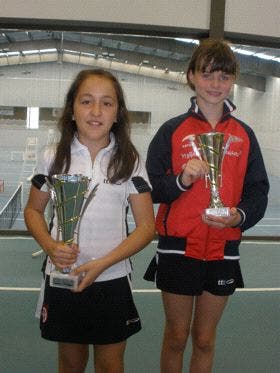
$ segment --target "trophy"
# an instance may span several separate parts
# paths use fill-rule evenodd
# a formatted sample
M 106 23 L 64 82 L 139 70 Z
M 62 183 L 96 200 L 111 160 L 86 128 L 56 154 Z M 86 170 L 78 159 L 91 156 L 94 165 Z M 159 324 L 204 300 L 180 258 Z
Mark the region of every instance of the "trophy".
M 195 155 L 200 159 L 205 161 L 209 167 L 209 172 L 206 176 L 206 188 L 209 180 L 211 194 L 210 205 L 205 211 L 206 216 L 208 215 L 212 215 L 225 217 L 230 216 L 230 207 L 225 207 L 220 197 L 219 189 L 222 185 L 222 174 L 221 172 L 223 159 L 229 147 L 230 143 L 242 140 L 230 134 L 225 145 L 224 142 L 224 133 L 216 132 L 211 132 L 209 133 L 205 133 L 198 135 L 191 135 L 187 137 L 190 142 Z
M 58 174 L 51 177 L 51 182 L 46 178 L 46 182 L 50 190 L 51 199 L 56 210 L 57 216 L 57 224 L 58 228 L 57 233 L 57 240 L 62 239 L 66 244 L 70 245 L 75 242 L 78 244 L 79 240 L 79 227 L 82 216 L 90 201 L 95 194 L 98 185 L 94 187 L 87 198 L 85 196 L 88 190 L 90 179 L 87 177 L 80 174 L 75 174 L 71 175 L 67 174 Z M 55 270 L 50 273 L 50 286 L 68 289 L 76 289 L 78 286 L 82 276 L 75 276 L 69 274 L 75 267 L 69 267 L 63 269 L 55 268 Z

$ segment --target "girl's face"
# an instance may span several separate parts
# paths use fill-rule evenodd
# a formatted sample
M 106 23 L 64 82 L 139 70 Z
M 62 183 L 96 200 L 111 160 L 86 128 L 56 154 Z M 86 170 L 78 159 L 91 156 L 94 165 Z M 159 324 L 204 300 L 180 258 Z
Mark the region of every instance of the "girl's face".
M 74 102 L 73 109 L 73 114 L 77 127 L 79 141 L 86 146 L 94 145 L 95 146 L 104 147 L 108 145 L 109 141 L 109 136 L 113 123 L 117 121 L 118 106 L 118 102 L 115 89 L 113 84 L 109 79 L 99 76 L 91 75 L 81 84 Z
M 191 70 L 189 73 L 189 78 L 194 86 L 197 97 L 198 104 L 214 105 L 218 105 L 222 103 L 229 96 L 230 92 L 235 80 L 234 74 L 229 74 L 222 71 L 216 71 L 210 72 L 210 67 L 208 67 L 205 72 L 199 71 L 192 72 Z

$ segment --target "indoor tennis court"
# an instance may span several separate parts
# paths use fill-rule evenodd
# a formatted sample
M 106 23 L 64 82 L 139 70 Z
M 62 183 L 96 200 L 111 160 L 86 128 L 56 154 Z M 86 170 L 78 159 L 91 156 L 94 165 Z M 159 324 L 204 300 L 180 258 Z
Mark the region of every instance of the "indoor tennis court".
M 247 240 L 242 243 L 241 250 L 241 262 L 246 288 L 239 291 L 232 296 L 219 328 L 217 339 L 217 350 L 214 369 L 214 373 L 234 373 L 238 372 L 271 373 L 277 373 L 279 365 L 279 303 L 280 294 L 279 273 L 279 241 L 263 241 Z M 0 326 L 1 333 L 0 338 L 0 371 L 6 373 L 23 372 L 36 372 L 45 373 L 54 372 L 56 368 L 56 343 L 51 342 L 41 339 L 37 320 L 34 315 L 41 278 L 40 269 L 43 259 L 43 254 L 33 258 L 32 253 L 40 249 L 31 237 L 25 236 L 0 236 L 0 252 L 1 258 L 0 267 L 1 278 L 0 289 L 0 307 L 1 311 Z M 149 261 L 156 247 L 156 241 L 153 242 L 133 259 L 134 265 L 133 283 L 134 295 L 142 320 L 142 331 L 129 339 L 126 355 L 127 373 L 153 373 L 159 371 L 159 361 L 162 329 L 164 320 L 160 294 L 152 284 L 143 280 L 142 276 Z M 86 372 L 92 371 L 90 362 Z M 184 358 L 187 365 L 188 352 Z
M 41 280 L 41 271 L 44 255 L 26 229 L 23 218 L 23 211 L 38 158 L 44 147 L 58 141 L 57 124 L 67 91 L 76 74 L 83 69 L 100 68 L 109 70 L 118 78 L 124 90 L 131 123 L 131 137 L 141 156 L 145 160 L 150 140 L 164 121 L 185 112 L 194 93 L 186 84 L 186 67 L 195 47 L 202 39 L 209 36 L 228 40 L 240 64 L 240 74 L 229 96 L 237 108 L 234 114 L 253 129 L 261 147 L 270 182 L 269 203 L 265 216 L 256 226 L 246 231 L 240 248 L 241 264 L 245 285 L 232 296 L 219 324 L 213 373 L 280 373 L 280 322 L 279 318 L 280 298 L 279 252 L 280 242 L 280 170 L 279 166 L 280 146 L 280 65 L 279 0 L 255 1 L 205 0 L 196 1 L 176 0 L 131 1 L 83 1 L 79 7 L 75 1 L 1 0 L 0 25 L 0 258 L 0 373 L 52 373 L 57 371 L 57 345 L 40 337 L 39 320 L 34 317 Z M 156 373 L 160 371 L 159 363 L 164 322 L 164 315 L 160 293 L 153 283 L 142 280 L 145 270 L 156 250 L 156 239 L 132 259 L 134 268 L 132 282 L 135 301 L 142 320 L 142 331 L 129 339 L 125 357 L 125 373 Z M 184 358 L 184 372 L 188 371 L 191 347 L 189 342 Z M 93 372 L 92 350 L 86 373 Z M 133 219 L 129 213 L 128 226 L 133 229 Z M 8 204 L 13 195 L 14 201 Z

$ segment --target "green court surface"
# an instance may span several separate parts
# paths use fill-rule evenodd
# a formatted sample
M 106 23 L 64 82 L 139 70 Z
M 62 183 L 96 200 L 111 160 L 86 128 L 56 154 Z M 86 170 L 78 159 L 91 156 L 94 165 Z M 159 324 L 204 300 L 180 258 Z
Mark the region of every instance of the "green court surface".
M 222 319 L 218 330 L 216 355 L 213 373 L 278 373 L 280 369 L 280 358 L 279 347 L 280 341 L 279 300 L 280 296 L 279 257 L 279 242 L 247 241 L 241 244 L 241 263 L 246 287 L 232 296 Z M 56 344 L 41 339 L 37 320 L 34 315 L 41 278 L 40 268 L 43 260 L 43 254 L 32 259 L 32 252 L 40 249 L 31 237 L 10 237 L 0 236 L 0 347 L 0 373 L 43 373 L 56 372 Z M 159 372 L 159 360 L 164 319 L 160 293 L 155 288 L 154 284 L 143 280 L 142 276 L 156 248 L 156 242 L 154 242 L 133 258 L 134 268 L 133 282 L 134 296 L 142 321 L 142 331 L 129 339 L 126 354 L 126 373 L 152 373 Z M 184 372 L 187 372 L 190 346 L 187 346 Z M 91 360 L 85 373 L 93 372 Z

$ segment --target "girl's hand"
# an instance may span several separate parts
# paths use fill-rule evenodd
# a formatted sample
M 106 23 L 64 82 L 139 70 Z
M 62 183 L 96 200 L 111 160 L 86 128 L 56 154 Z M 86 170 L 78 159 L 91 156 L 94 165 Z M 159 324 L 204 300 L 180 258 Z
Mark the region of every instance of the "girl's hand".
M 237 209 L 234 207 L 230 209 L 230 216 L 226 217 L 222 217 L 211 215 L 206 216 L 204 213 L 202 216 L 202 221 L 206 224 L 212 227 L 219 229 L 227 228 L 236 226 L 241 222 L 242 218 L 240 214 Z
M 68 267 L 69 267 L 75 263 L 77 259 L 79 253 L 79 249 L 77 245 L 73 244 L 69 245 L 63 242 L 61 242 L 53 241 L 52 243 L 49 247 L 45 248 L 45 250 L 51 259 L 52 263 L 57 267 L 61 269 Z
M 90 286 L 96 279 L 104 270 L 105 268 L 102 262 L 102 259 L 94 259 L 74 269 L 71 273 L 71 275 L 83 276 L 82 277 L 82 279 L 78 287 L 74 292 L 79 292 L 83 291 L 86 287 Z
M 206 162 L 197 158 L 191 158 L 183 167 L 183 169 L 181 179 L 182 182 L 186 187 L 190 185 L 197 180 L 202 178 L 209 172 L 209 168 Z

